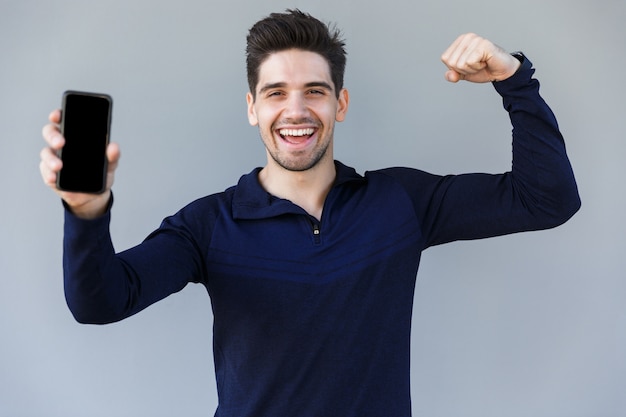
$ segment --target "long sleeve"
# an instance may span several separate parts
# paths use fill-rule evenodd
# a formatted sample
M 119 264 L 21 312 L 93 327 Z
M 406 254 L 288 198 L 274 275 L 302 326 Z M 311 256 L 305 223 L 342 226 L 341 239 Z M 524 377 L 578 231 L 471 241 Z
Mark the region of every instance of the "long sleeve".
M 396 170 L 393 175 L 401 182 L 413 201 L 425 238 L 425 247 L 457 240 L 468 240 L 502 235 L 516 232 L 545 229 L 555 227 L 567 221 L 580 207 L 580 200 L 572 168 L 566 152 L 565 144 L 554 115 L 539 93 L 539 82 L 532 77 L 534 73 L 531 62 L 526 58 L 518 72 L 509 79 L 494 84 L 496 91 L 502 96 L 504 107 L 508 113 L 513 127 L 512 162 L 511 171 L 501 174 L 476 173 L 459 175 L 440 176 L 407 169 Z
M 539 217 L 544 218 L 547 224 L 538 226 L 543 228 L 557 226 L 569 219 L 579 208 L 581 204 L 572 168 L 566 153 L 566 147 L 555 117 L 551 110 L 539 94 L 539 82 L 532 78 L 533 71 L 531 62 L 525 59 L 520 72 L 508 82 L 494 83 L 495 88 L 502 97 L 505 110 L 509 113 L 513 130 L 513 157 L 512 168 L 513 184 L 519 187 L 518 193 L 525 193 L 525 201 L 529 202 L 537 211 Z
M 199 257 L 191 239 L 187 238 L 181 230 L 164 222 L 164 226 L 139 245 L 116 255 L 109 231 L 110 211 L 100 218 L 93 220 L 84 220 L 76 217 L 67 209 L 65 213 L 63 265 L 64 269 L 64 285 L 67 304 L 76 320 L 82 323 L 101 324 L 115 322 L 134 314 L 155 302 L 175 292 L 179 291 L 189 282 L 198 281 L 200 276 Z

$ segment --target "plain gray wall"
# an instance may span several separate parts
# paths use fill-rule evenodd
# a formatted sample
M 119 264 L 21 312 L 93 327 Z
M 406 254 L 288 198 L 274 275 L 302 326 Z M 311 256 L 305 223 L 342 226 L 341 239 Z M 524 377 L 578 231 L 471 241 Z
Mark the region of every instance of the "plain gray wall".
M 412 393 L 414 416 L 460 416 L 609 417 L 626 415 L 626 248 L 624 159 L 626 5 L 623 0 L 439 1 L 225 1 L 54 1 L 0 0 L 0 125 L 2 129 L 0 219 L 0 416 L 212 416 L 216 405 L 211 338 L 212 319 L 208 295 L 196 284 L 123 322 L 105 326 L 84 326 L 74 322 L 63 300 L 61 260 L 62 208 L 57 197 L 40 182 L 37 157 L 43 144 L 39 131 L 67 88 L 110 93 L 115 98 L 112 138 L 121 144 L 123 156 L 116 180 L 112 233 L 118 251 L 138 243 L 167 216 L 197 197 L 222 190 L 254 167 L 264 164 L 265 154 L 257 132 L 246 120 L 244 54 L 246 29 L 268 13 L 296 6 L 327 21 L 337 22 L 347 36 L 349 56 L 346 83 L 352 98 L 348 119 L 336 131 L 336 157 L 360 171 L 394 165 L 411 166 L 442 174 L 476 171 L 502 172 L 510 166 L 510 124 L 491 85 L 448 84 L 438 56 L 461 33 L 473 30 L 510 50 L 523 49 L 535 64 L 543 95 L 557 114 L 580 187 L 584 207 L 569 223 L 555 230 L 445 245 L 425 251 L 416 289 L 412 343 Z

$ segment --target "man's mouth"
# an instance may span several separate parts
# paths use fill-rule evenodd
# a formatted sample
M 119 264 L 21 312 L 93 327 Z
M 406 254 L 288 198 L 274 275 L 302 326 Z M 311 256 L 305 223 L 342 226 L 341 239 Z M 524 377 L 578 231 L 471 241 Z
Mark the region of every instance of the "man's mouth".
M 279 129 L 278 132 L 283 139 L 288 142 L 294 144 L 299 144 L 305 141 L 311 137 L 315 132 L 315 128 L 304 128 L 302 129 Z

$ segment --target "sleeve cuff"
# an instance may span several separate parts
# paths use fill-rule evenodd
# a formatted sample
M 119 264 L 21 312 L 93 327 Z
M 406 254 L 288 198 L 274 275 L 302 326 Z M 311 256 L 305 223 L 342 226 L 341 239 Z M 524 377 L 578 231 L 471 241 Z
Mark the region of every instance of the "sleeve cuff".
M 516 57 L 522 63 L 518 69 L 513 75 L 506 79 L 501 81 L 497 81 L 492 83 L 496 89 L 501 95 L 505 95 L 507 92 L 528 84 L 535 72 L 532 62 L 521 52 L 516 52 L 511 54 Z

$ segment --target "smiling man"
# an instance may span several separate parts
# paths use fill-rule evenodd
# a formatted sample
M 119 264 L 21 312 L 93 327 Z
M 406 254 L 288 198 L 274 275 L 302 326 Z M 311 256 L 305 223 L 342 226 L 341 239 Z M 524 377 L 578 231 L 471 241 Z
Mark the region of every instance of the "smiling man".
M 255 24 L 248 34 L 247 65 L 250 90 L 247 96 L 248 120 L 258 128 L 267 152 L 267 164 L 242 176 L 236 186 L 193 202 L 165 220 L 142 244 L 116 254 L 109 235 L 113 176 L 120 154 L 117 144 L 108 146 L 109 172 L 106 192 L 98 195 L 67 193 L 54 188 L 62 163 L 56 155 L 65 142 L 58 129 L 59 111 L 53 112 L 43 134 L 48 146 L 42 150 L 40 167 L 43 180 L 61 196 L 65 205 L 64 272 L 67 303 L 78 322 L 107 323 L 121 320 L 178 291 L 191 282 L 201 283 L 208 289 L 214 314 L 214 356 L 219 398 L 217 417 L 367 417 L 410 417 L 410 339 L 413 293 L 422 251 L 431 246 L 462 239 L 475 239 L 558 226 L 571 217 L 580 206 L 575 180 L 555 118 L 540 96 L 530 61 L 521 54 L 509 54 L 491 42 L 473 34 L 461 35 L 442 56 L 448 81 L 492 82 L 503 101 L 513 126 L 513 170 L 498 175 L 476 174 L 440 176 L 409 168 L 392 168 L 360 174 L 333 158 L 334 123 L 345 120 L 350 98 L 342 83 L 346 57 L 340 33 L 307 14 L 296 10 L 272 15 Z
M 333 138 L 335 121 L 342 122 L 347 112 L 349 99 L 347 90 L 334 88 L 328 61 L 317 53 L 294 48 L 275 52 L 265 58 L 259 69 L 258 80 L 247 95 L 249 121 L 253 125 L 258 125 L 268 156 L 268 163 L 259 174 L 259 179 L 263 187 L 273 195 L 288 198 L 319 220 L 325 198 L 335 178 L 335 167 L 333 157 Z

